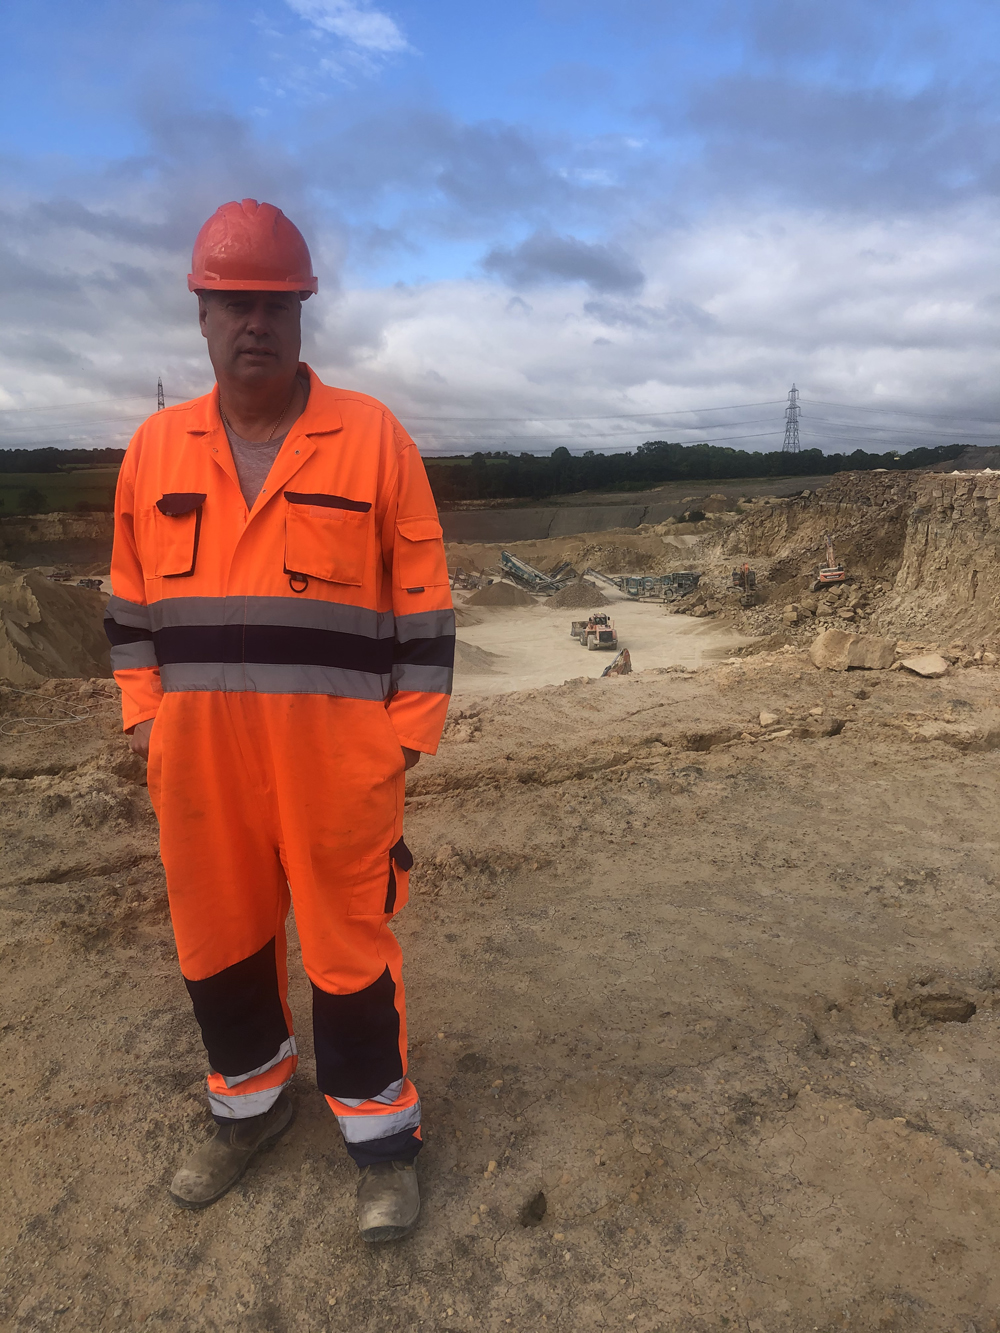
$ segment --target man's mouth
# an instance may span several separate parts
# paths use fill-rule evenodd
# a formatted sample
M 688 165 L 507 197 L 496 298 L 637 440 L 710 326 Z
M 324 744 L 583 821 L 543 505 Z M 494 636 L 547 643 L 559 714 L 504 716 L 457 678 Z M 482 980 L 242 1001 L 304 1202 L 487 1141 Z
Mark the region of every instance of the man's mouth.
M 252 357 L 274 357 L 275 354 L 273 350 L 263 347 L 249 347 L 242 350 L 237 354 Z

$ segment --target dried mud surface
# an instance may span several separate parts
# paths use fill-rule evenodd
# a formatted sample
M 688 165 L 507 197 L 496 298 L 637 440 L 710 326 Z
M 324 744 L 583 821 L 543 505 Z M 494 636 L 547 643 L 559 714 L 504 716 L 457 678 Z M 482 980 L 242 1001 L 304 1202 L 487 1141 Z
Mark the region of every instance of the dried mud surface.
M 489 697 L 457 696 L 442 751 L 411 773 L 407 837 L 418 859 L 411 902 L 397 921 L 407 954 L 412 1069 L 425 1103 L 424 1215 L 417 1233 L 399 1245 L 365 1250 L 353 1232 L 353 1169 L 312 1083 L 307 989 L 298 970 L 291 989 L 305 1054 L 294 1087 L 298 1123 L 222 1202 L 200 1214 L 173 1209 L 164 1192 L 178 1156 L 207 1132 L 200 1042 L 174 958 L 142 769 L 122 751 L 112 687 L 65 681 L 43 696 L 0 692 L 4 1020 L 2 1030 L 5 1186 L 0 1326 L 13 1330 L 513 1330 L 794 1333 L 855 1329 L 934 1333 L 997 1330 L 1000 1216 L 997 1030 L 1000 996 L 996 901 L 1000 673 L 980 667 L 926 682 L 900 673 L 819 673 L 792 651 L 697 673 L 664 671 Z M 59 720 L 67 711 L 83 720 L 27 734 L 14 716 Z

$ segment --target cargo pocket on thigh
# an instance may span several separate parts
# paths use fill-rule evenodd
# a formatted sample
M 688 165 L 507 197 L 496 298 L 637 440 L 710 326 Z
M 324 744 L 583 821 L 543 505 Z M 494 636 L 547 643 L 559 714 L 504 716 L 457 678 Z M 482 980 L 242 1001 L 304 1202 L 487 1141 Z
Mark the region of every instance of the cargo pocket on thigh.
M 365 883 L 357 888 L 350 901 L 348 916 L 381 916 L 392 917 L 408 902 L 410 870 L 413 864 L 413 857 L 402 838 L 390 849 L 387 865 L 385 858 L 380 858 Z

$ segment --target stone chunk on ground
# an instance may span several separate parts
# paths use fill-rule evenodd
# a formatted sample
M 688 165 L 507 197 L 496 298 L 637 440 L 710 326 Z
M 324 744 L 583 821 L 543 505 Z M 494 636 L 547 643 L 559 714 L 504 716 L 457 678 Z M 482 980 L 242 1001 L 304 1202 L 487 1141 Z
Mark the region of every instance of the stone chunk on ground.
M 945 658 L 937 654 L 926 654 L 904 659 L 899 664 L 901 668 L 906 669 L 926 678 L 935 678 L 943 676 L 948 672 L 950 665 Z
M 831 629 L 819 635 L 809 649 L 810 660 L 820 669 L 843 670 L 854 668 L 883 670 L 891 667 L 895 658 L 895 645 L 893 641 L 872 636 L 855 634 L 845 630 Z

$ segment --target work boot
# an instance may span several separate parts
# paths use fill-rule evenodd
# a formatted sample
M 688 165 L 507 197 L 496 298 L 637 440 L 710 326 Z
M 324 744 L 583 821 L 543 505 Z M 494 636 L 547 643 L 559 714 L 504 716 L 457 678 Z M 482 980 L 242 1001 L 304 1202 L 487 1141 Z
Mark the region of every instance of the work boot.
M 218 1200 L 241 1178 L 254 1155 L 260 1150 L 271 1146 L 290 1126 L 294 1117 L 294 1105 L 282 1091 L 270 1110 L 258 1116 L 230 1121 L 218 1125 L 214 1138 L 197 1149 L 176 1173 L 169 1189 L 170 1196 L 178 1206 L 188 1209 L 201 1209 Z
M 412 1162 L 390 1161 L 373 1164 L 362 1169 L 357 1190 L 359 1228 L 361 1237 L 365 1242 L 374 1243 L 396 1240 L 408 1234 L 415 1226 L 420 1208 L 419 1192 L 415 1167 Z

